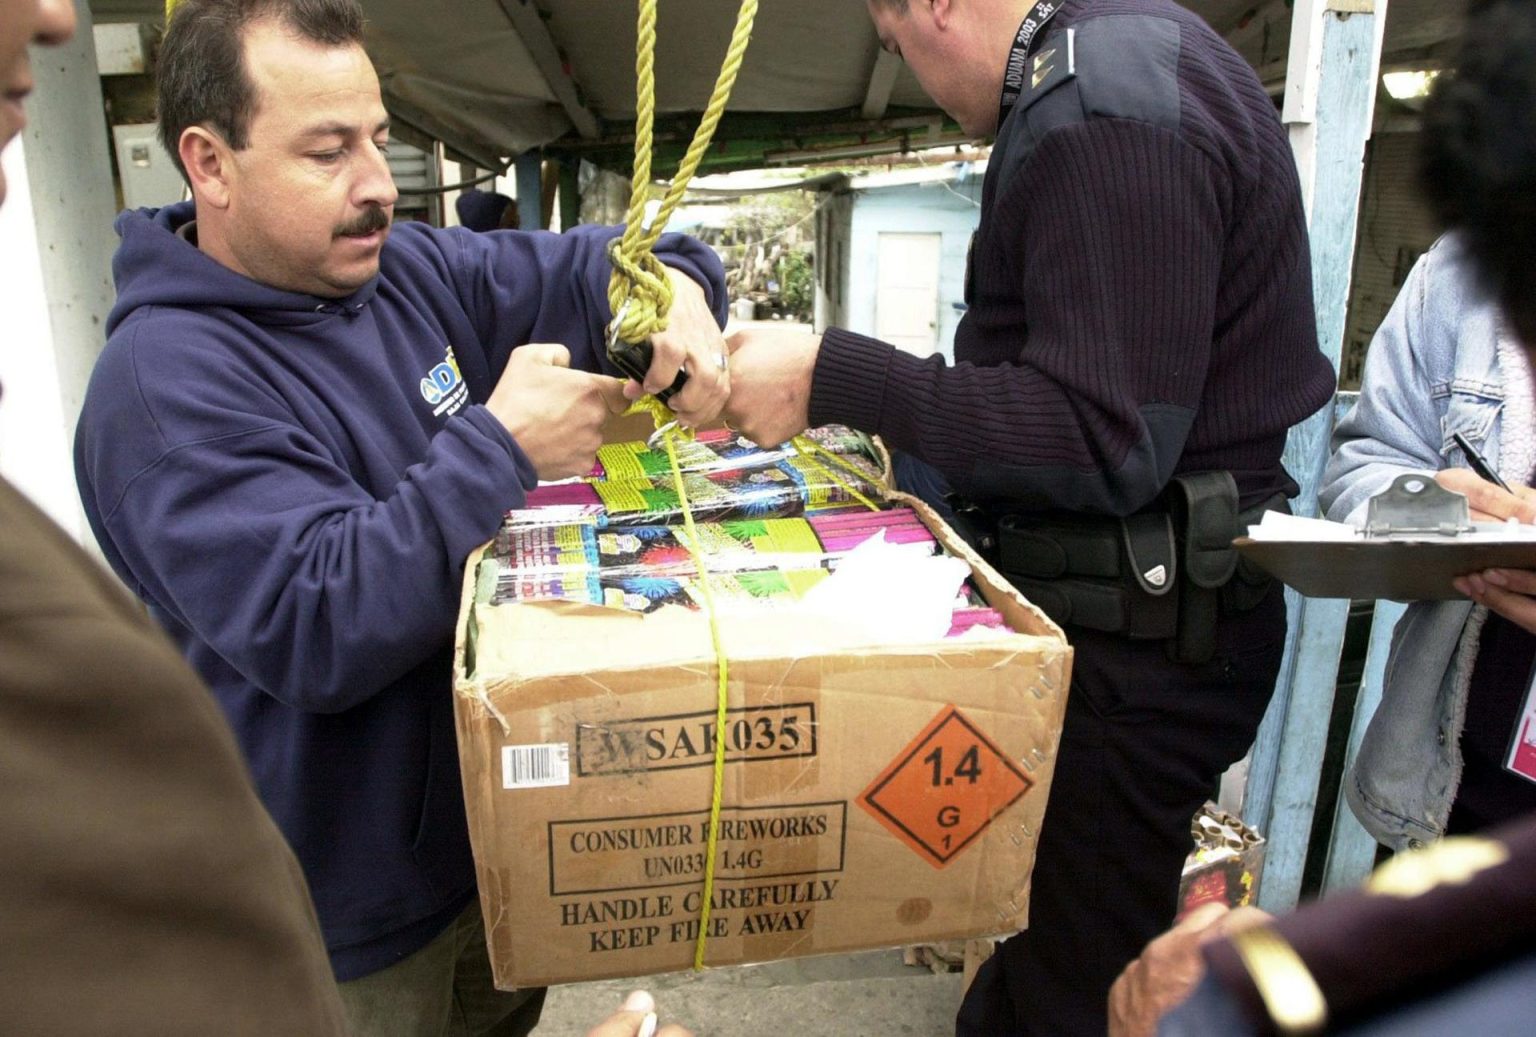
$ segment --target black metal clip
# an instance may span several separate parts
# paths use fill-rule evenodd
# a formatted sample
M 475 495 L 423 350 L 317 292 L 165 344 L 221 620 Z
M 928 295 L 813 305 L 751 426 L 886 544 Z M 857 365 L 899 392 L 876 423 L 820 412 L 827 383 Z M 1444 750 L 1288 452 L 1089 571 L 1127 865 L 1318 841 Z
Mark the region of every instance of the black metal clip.
M 609 327 L 606 342 L 606 351 L 609 358 L 623 374 L 643 384 L 653 359 L 653 347 L 650 341 L 628 342 L 619 339 L 620 327 L 632 300 L 626 299 L 615 315 Z M 689 377 L 686 370 L 679 370 L 674 382 L 668 387 L 654 394 L 662 403 L 666 403 L 684 387 Z

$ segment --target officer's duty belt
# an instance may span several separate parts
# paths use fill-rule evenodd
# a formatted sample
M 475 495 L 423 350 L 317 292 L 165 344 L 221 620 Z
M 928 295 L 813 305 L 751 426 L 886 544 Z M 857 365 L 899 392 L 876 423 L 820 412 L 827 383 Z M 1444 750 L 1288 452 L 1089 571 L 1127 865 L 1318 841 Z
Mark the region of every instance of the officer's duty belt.
M 1181 662 L 1204 663 L 1214 655 L 1214 630 L 1219 616 L 1253 609 L 1269 590 L 1270 578 L 1240 558 L 1230 543 L 1248 524 L 1257 523 L 1265 510 L 1287 510 L 1286 498 L 1281 494 L 1239 513 L 1236 484 L 1228 471 L 1178 475 L 1154 505 L 1125 519 L 1055 511 L 1002 515 L 997 526 L 997 568 L 1028 598 L 1056 622 L 1135 638 L 1167 640 L 1170 657 Z

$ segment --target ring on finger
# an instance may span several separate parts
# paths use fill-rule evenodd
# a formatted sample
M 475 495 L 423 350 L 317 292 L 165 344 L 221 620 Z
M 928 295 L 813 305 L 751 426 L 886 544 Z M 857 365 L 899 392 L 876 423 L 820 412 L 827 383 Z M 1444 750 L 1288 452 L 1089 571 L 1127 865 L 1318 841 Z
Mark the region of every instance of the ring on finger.
M 716 356 L 717 367 L 722 371 L 728 370 L 729 360 L 729 356 L 728 352 L 722 352 Z

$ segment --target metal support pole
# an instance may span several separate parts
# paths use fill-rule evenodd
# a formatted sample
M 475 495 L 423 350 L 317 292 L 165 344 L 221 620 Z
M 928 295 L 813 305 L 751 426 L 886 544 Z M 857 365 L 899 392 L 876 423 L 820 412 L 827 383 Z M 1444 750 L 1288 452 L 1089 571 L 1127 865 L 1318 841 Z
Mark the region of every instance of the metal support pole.
M 578 163 L 569 159 L 559 163 L 559 190 L 560 224 L 562 232 L 579 224 L 581 202 L 578 178 Z
M 525 230 L 546 229 L 542 213 L 542 154 L 536 149 L 518 156 L 515 162 L 515 179 L 520 229 Z

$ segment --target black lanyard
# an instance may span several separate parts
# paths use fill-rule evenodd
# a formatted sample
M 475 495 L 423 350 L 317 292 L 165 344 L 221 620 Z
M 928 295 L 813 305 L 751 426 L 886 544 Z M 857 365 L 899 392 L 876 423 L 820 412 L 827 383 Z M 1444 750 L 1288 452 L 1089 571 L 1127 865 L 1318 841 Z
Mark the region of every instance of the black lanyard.
M 1028 58 L 1037 33 L 1060 11 L 1064 0 L 1040 0 L 1021 24 L 1014 39 L 1006 65 L 998 121 L 999 127 L 1017 102 L 1026 85 L 1028 77 Z

